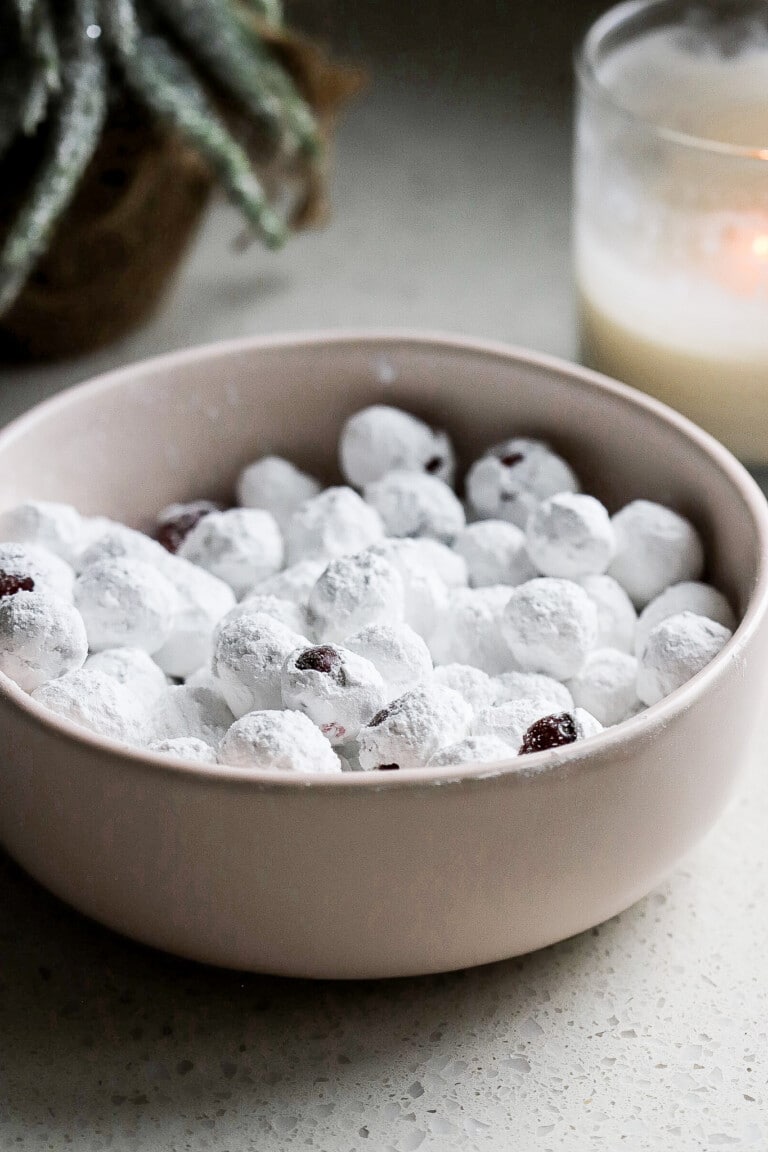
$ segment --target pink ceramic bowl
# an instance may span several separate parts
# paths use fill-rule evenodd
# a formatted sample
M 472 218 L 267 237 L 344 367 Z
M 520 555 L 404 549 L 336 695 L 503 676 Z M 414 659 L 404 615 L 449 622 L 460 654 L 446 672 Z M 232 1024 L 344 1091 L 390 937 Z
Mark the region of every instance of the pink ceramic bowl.
M 343 417 L 371 401 L 393 401 L 450 429 L 464 462 L 506 435 L 523 432 L 548 437 L 576 465 L 587 487 L 614 508 L 639 495 L 673 504 L 696 522 L 709 545 L 710 577 L 732 597 L 744 619 L 725 650 L 689 684 L 640 716 L 586 743 L 491 766 L 310 777 L 191 765 L 124 749 L 50 716 L 0 675 L 0 720 L 7 750 L 0 778 L 0 839 L 32 876 L 88 915 L 140 941 L 205 962 L 295 976 L 357 978 L 415 974 L 479 964 L 538 948 L 605 920 L 649 891 L 709 828 L 725 805 L 750 751 L 762 702 L 768 652 L 768 508 L 751 478 L 721 446 L 680 416 L 648 398 L 578 367 L 499 345 L 430 335 L 333 334 L 243 341 L 183 352 L 117 371 L 44 403 L 0 434 L 0 508 L 30 497 L 70 501 L 87 513 L 106 513 L 145 528 L 164 503 L 199 496 L 229 496 L 239 468 L 264 451 L 282 452 L 328 480 L 336 478 L 335 445 Z

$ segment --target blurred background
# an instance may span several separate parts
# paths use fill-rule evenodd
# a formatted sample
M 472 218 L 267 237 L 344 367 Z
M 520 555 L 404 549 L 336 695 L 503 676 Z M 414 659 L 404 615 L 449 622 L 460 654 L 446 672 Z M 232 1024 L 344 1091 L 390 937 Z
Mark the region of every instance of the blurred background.
M 0 365 L 3 421 L 42 397 L 95 371 L 160 351 L 219 338 L 289 329 L 364 325 L 419 326 L 500 338 L 570 357 L 575 355 L 569 240 L 572 62 L 573 45 L 605 4 L 586 0 L 564 5 L 548 0 L 534 4 L 503 3 L 498 0 L 362 3 L 351 0 L 288 0 L 287 21 L 331 48 L 336 58 L 365 68 L 367 86 L 344 107 L 334 136 L 330 220 L 324 229 L 301 233 L 275 254 L 255 243 L 243 252 L 237 242 L 243 231 L 240 215 L 218 194 L 158 316 L 134 334 L 92 355 L 44 366 Z

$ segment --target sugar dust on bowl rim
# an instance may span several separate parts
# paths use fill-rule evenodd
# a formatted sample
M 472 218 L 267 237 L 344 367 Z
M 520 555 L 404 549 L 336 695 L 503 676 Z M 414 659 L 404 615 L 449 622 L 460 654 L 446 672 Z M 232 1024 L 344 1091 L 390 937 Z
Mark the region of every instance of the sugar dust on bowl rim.
M 437 544 L 454 555 L 440 577 L 468 646 L 486 621 L 495 619 L 518 664 L 531 660 L 531 582 L 576 583 L 595 606 L 599 629 L 612 619 L 611 645 L 626 658 L 598 659 L 577 628 L 539 670 L 493 667 L 505 649 L 486 640 L 465 660 L 444 637 L 437 646 L 408 624 L 435 664 L 439 698 L 476 715 L 490 681 L 497 694 L 453 763 L 393 770 L 363 772 L 312 716 L 304 715 L 333 772 L 219 764 L 190 741 L 209 747 L 248 716 L 323 708 L 307 678 L 317 657 L 300 654 L 326 646 L 351 675 L 366 660 L 391 692 L 394 673 L 383 674 L 382 627 L 352 597 L 340 624 L 325 578 L 312 600 L 322 626 L 279 672 L 279 690 L 302 707 L 262 706 L 210 722 L 211 684 L 194 671 L 175 672 L 194 682 L 169 686 L 148 675 L 160 649 L 128 660 L 105 655 L 114 622 L 87 598 L 85 617 L 67 591 L 67 571 L 37 554 L 40 588 L 0 597 L 0 612 L 20 596 L 60 596 L 84 619 L 93 679 L 145 676 L 143 691 L 171 695 L 173 722 L 186 730 L 137 749 L 75 723 L 5 676 L 0 687 L 0 715 L 8 749 L 0 783 L 0 838 L 11 855 L 35 878 L 84 913 L 140 941 L 197 960 L 249 970 L 310 977 L 361 978 L 425 973 L 483 963 L 538 948 L 605 920 L 649 891 L 708 830 L 730 798 L 754 741 L 766 664 L 767 507 L 751 478 L 720 445 L 671 410 L 603 377 L 553 359 L 471 339 L 408 333 L 336 333 L 241 341 L 178 353 L 111 373 L 41 405 L 0 433 L 0 511 L 43 500 L 69 504 L 84 518 L 105 517 L 151 536 L 161 509 L 206 499 L 215 505 L 188 534 L 199 558 L 177 553 L 196 573 L 182 596 L 174 564 L 163 568 L 165 609 L 147 593 L 132 647 L 168 645 L 162 663 L 192 659 L 180 601 L 192 615 L 203 585 L 217 588 L 230 613 L 248 570 L 240 554 L 215 573 L 199 564 L 214 517 L 226 514 L 245 469 L 267 456 L 281 458 L 330 488 L 352 489 L 338 469 L 334 445 L 346 420 L 375 404 L 402 409 L 443 436 L 413 456 L 436 483 L 452 483 L 449 444 L 463 469 L 512 437 L 546 442 L 607 514 L 568 499 L 536 510 L 534 537 L 517 535 L 461 525 L 451 499 L 418 482 Z M 541 575 L 586 550 L 550 550 L 548 524 L 565 516 L 599 568 L 624 510 L 640 501 L 666 506 L 693 528 L 707 563 L 702 574 L 683 573 L 676 583 L 706 585 L 710 599 L 691 604 L 691 591 L 668 593 L 675 612 L 649 624 L 645 648 L 661 628 L 661 656 L 642 695 L 659 701 L 596 735 L 546 748 L 548 737 L 518 706 L 527 689 L 546 688 L 558 738 L 572 734 L 577 697 L 620 714 L 627 696 L 600 694 L 606 678 L 623 676 L 623 692 L 631 687 L 631 619 L 611 584 L 631 579 L 610 566 L 603 573 Z M 714 589 L 736 618 L 713 623 L 734 633 L 691 679 L 668 677 L 669 619 L 715 613 Z M 282 575 L 307 560 L 295 554 L 261 577 L 274 585 L 258 594 L 260 612 L 282 629 L 297 629 L 300 612 L 275 621 L 275 601 L 308 600 L 330 564 Z M 402 480 L 379 487 L 385 477 L 356 477 L 365 503 L 392 532 L 404 510 Z M 399 537 L 382 534 L 369 567 L 396 598 L 413 559 L 392 565 Z M 424 652 L 415 641 L 397 659 L 418 682 L 378 711 L 423 688 Z M 366 716 L 382 686 L 367 666 L 351 722 Z M 504 492 L 505 474 L 484 463 L 480 493 Z M 470 756 L 495 757 L 516 738 L 540 750 L 479 763 Z M 440 612 L 440 584 L 426 579 L 421 608 Z M 136 587 L 119 566 L 107 569 L 122 598 Z M 65 660 L 80 661 L 83 638 L 72 625 Z M 303 536 L 272 511 L 283 546 Z M 514 579 L 511 594 L 497 592 L 499 556 Z M 459 554 L 472 578 L 496 584 L 456 586 Z M 637 640 L 637 610 L 651 589 L 628 588 Z M 350 702 L 328 693 L 332 719 Z M 396 735 L 386 715 L 376 727 Z M 324 534 L 310 516 L 311 538 Z

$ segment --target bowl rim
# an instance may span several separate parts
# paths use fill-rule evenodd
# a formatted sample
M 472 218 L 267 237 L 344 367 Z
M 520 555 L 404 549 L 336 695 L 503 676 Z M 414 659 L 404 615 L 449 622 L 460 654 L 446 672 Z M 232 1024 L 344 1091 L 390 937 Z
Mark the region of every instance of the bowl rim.
M 107 371 L 61 391 L 30 408 L 0 430 L 0 456 L 8 445 L 75 400 L 121 388 L 139 372 L 164 370 L 262 350 L 301 347 L 335 347 L 353 344 L 411 345 L 434 350 L 472 353 L 559 374 L 643 410 L 662 423 L 670 425 L 708 457 L 712 465 L 723 471 L 740 496 L 756 531 L 758 551 L 757 573 L 744 614 L 728 643 L 704 669 L 673 693 L 638 714 L 582 742 L 527 755 L 523 765 L 518 757 L 501 761 L 445 767 L 403 769 L 385 774 L 373 771 L 331 773 L 315 772 L 298 773 L 283 769 L 257 769 L 199 763 L 127 745 L 84 728 L 44 708 L 0 671 L 0 698 L 40 726 L 78 746 L 122 760 L 137 770 L 169 772 L 199 783 L 238 785 L 257 790 L 300 792 L 310 789 L 371 789 L 375 791 L 443 785 L 503 777 L 522 782 L 578 769 L 587 770 L 594 759 L 601 768 L 611 755 L 664 728 L 672 718 L 690 707 L 740 654 L 768 612 L 768 501 L 745 467 L 716 439 L 667 405 L 639 391 L 569 360 L 501 341 L 439 331 L 404 328 L 338 328 L 241 337 L 170 351 Z

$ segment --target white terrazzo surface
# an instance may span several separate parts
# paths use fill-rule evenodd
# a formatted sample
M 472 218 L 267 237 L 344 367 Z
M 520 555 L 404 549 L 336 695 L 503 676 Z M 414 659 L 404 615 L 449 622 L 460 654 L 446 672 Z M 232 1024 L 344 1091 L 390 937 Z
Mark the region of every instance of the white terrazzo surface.
M 357 986 L 290 982 L 203 969 L 130 944 L 75 915 L 0 859 L 0 1149 L 237 1152 L 425 1150 L 693 1152 L 700 1149 L 768 1149 L 768 777 L 764 753 L 728 814 L 660 890 L 599 929 L 520 960 L 441 977 Z M 0 371 L 0 418 L 6 420 L 39 398 L 98 369 L 187 343 L 250 332 L 364 324 L 427 326 L 504 338 L 569 356 L 574 350 L 568 266 L 568 115 L 565 83 L 572 30 L 556 5 L 537 5 L 536 22 L 483 0 L 477 8 L 460 4 L 439 29 L 398 0 L 388 29 L 353 26 L 347 42 L 367 47 L 378 63 L 375 85 L 347 120 L 339 141 L 335 222 L 327 232 L 300 239 L 280 257 L 233 254 L 227 246 L 240 227 L 226 208 L 215 209 L 162 319 L 104 355 L 56 368 Z M 400 19 L 413 22 L 409 53 L 392 54 Z

